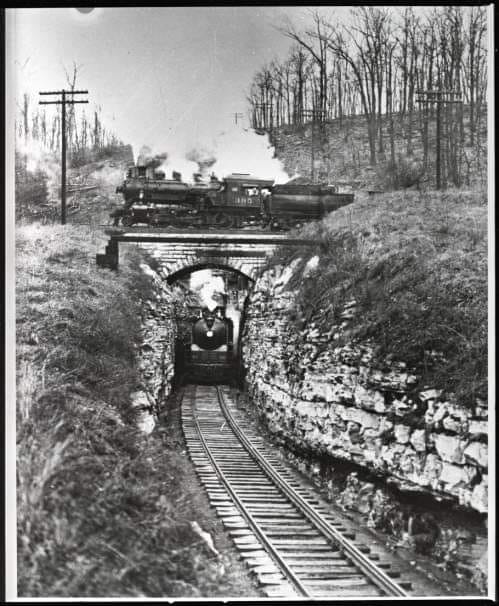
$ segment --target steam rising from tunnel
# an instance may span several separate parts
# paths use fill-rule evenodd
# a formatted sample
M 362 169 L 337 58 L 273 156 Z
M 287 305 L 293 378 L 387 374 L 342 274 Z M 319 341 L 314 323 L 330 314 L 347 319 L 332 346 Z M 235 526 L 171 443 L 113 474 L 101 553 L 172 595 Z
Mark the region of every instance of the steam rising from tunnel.
M 219 276 L 214 276 L 211 269 L 204 269 L 192 273 L 190 279 L 190 289 L 197 294 L 203 305 L 207 307 L 212 312 L 216 307 L 222 303 L 221 295 L 225 294 L 226 290 L 223 278 Z M 218 294 L 218 300 L 215 298 Z

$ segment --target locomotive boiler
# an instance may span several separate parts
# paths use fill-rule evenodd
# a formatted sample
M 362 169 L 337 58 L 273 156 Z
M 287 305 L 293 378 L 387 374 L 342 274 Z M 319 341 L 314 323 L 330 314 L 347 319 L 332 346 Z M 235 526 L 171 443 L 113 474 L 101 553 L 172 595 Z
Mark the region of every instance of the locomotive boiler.
M 234 352 L 233 333 L 234 335 L 233 321 L 225 315 L 225 306 L 219 306 L 215 309 L 199 308 L 197 317 L 193 318 L 190 335 L 184 344 L 184 358 L 183 365 L 185 374 L 189 381 L 210 382 L 229 382 L 234 373 L 236 362 Z
M 164 173 L 151 167 L 136 166 L 129 169 L 123 183 L 116 191 L 124 196 L 124 207 L 112 213 L 116 226 L 120 222 L 126 226 L 142 223 L 153 226 L 238 228 L 252 226 L 275 230 L 288 229 L 308 221 L 321 218 L 327 213 L 353 201 L 353 194 L 338 193 L 336 187 L 323 184 L 302 184 L 291 181 L 283 185 L 275 185 L 273 180 L 259 178 L 243 173 L 233 173 L 220 180 L 213 174 L 208 182 L 204 182 L 195 174 L 195 183 L 189 184 L 182 181 L 179 173 L 173 172 L 172 179 L 166 179 Z

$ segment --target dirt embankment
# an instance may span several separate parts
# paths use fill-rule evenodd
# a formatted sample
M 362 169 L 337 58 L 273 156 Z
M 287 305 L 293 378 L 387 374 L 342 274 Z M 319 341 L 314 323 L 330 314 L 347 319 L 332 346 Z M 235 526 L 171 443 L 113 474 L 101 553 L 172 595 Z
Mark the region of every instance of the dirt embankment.
M 141 309 L 153 295 L 150 277 L 139 268 L 143 260 L 136 251 L 122 252 L 119 273 L 95 267 L 95 253 L 103 247 L 102 237 L 86 226 L 51 226 L 35 223 L 19 227 L 16 234 L 17 454 L 18 594 L 25 597 L 197 597 L 259 595 L 245 574 L 197 482 L 182 446 L 174 399 L 151 435 L 139 431 L 131 397 L 140 382 L 137 354 L 142 336 Z M 217 559 L 190 526 L 193 520 L 213 535 L 221 556 Z

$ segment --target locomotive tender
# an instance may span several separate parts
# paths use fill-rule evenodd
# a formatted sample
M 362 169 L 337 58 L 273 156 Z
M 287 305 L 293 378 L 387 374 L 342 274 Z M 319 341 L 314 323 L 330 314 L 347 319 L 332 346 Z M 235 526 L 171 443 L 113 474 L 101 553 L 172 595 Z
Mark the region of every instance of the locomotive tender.
M 166 179 L 164 173 L 150 166 L 135 166 L 128 169 L 123 184 L 115 190 L 124 196 L 124 207 L 112 213 L 117 226 L 120 220 L 127 227 L 141 222 L 153 226 L 170 225 L 176 227 L 217 227 L 221 228 L 257 226 L 273 230 L 286 229 L 301 224 L 305 221 L 317 219 L 342 206 L 353 202 L 354 194 L 338 193 L 335 186 L 319 184 L 299 184 L 291 181 L 283 185 L 275 185 L 273 180 L 257 178 L 244 173 L 233 173 L 220 180 L 212 174 L 208 183 L 201 181 L 200 175 L 194 175 L 195 182 L 191 184 L 183 182 L 179 173 L 173 172 L 172 179 Z

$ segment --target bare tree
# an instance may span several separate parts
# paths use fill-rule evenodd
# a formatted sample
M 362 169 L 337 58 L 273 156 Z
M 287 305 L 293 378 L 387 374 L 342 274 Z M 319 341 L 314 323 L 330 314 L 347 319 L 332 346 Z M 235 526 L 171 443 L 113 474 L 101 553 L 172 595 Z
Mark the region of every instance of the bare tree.
M 389 17 L 387 11 L 371 7 L 362 7 L 351 11 L 353 22 L 359 25 L 347 27 L 343 26 L 340 32 L 330 25 L 331 36 L 328 40 L 328 46 L 334 54 L 348 64 L 355 78 L 361 101 L 363 110 L 367 125 L 370 153 L 370 161 L 372 165 L 376 164 L 376 140 L 381 131 L 381 109 L 383 86 L 383 52 L 387 46 L 389 31 Z
M 80 151 L 80 147 L 78 134 L 78 130 L 76 118 L 75 107 L 73 104 L 69 104 L 67 108 L 67 121 L 66 125 L 67 133 L 68 149 L 77 153 Z M 83 65 L 77 65 L 75 61 L 73 61 L 71 75 L 65 67 L 64 68 L 67 83 L 70 91 L 76 90 L 76 87 L 78 72 Z
M 306 49 L 314 61 L 318 69 L 318 84 L 314 101 L 314 108 L 320 112 L 325 114 L 327 109 L 327 89 L 328 67 L 328 44 L 331 34 L 328 21 L 316 11 L 310 11 L 314 26 L 302 34 L 296 31 L 295 27 L 290 23 L 280 30 L 287 36 L 292 39 L 305 49 Z
M 319 115 L 342 121 L 347 116 L 363 116 L 367 129 L 370 162 L 373 166 L 384 153 L 389 139 L 389 155 L 392 165 L 401 151 L 410 156 L 421 146 L 425 168 L 434 160 L 435 148 L 429 143 L 436 124 L 435 105 L 427 101 L 417 109 L 416 100 L 418 91 L 452 90 L 461 93 L 469 107 L 469 139 L 471 145 L 480 146 L 480 122 L 486 97 L 487 75 L 487 57 L 484 45 L 486 30 L 486 15 L 484 7 L 436 7 L 429 13 L 419 15 L 413 7 L 405 7 L 398 13 L 379 7 L 362 6 L 353 10 L 348 24 L 325 18 L 318 10 L 309 10 L 310 26 L 301 32 L 289 21 L 279 30 L 295 43 L 287 59 L 280 62 L 274 60 L 255 74 L 248 95 L 253 125 L 268 129 L 284 124 L 300 124 L 305 110 L 321 110 Z M 459 184 L 465 138 L 464 108 L 458 104 L 448 104 L 442 108 L 440 138 L 445 175 L 454 183 Z M 360 147 L 355 153 L 355 164 L 359 159 Z
M 390 158 L 391 165 L 395 166 L 395 134 L 393 116 L 393 97 L 394 75 L 393 54 L 397 46 L 397 41 L 392 42 L 385 39 L 385 46 L 384 53 L 386 60 L 386 101 L 385 112 L 388 117 L 389 123 Z
M 485 75 L 486 73 L 486 52 L 484 48 L 484 39 L 486 32 L 486 13 L 484 7 L 476 6 L 472 6 L 470 10 L 468 24 L 465 34 L 465 41 L 467 48 L 467 55 L 463 61 L 463 68 L 465 84 L 464 90 L 465 98 L 469 105 L 470 139 L 470 144 L 474 146 L 477 130 L 478 117 L 480 112 L 480 107 L 485 95 L 486 81 Z

